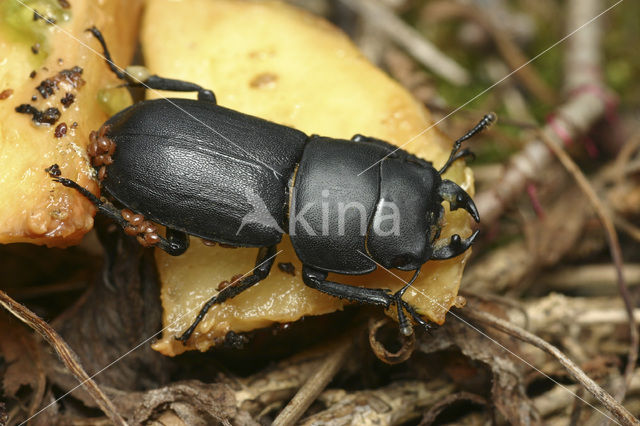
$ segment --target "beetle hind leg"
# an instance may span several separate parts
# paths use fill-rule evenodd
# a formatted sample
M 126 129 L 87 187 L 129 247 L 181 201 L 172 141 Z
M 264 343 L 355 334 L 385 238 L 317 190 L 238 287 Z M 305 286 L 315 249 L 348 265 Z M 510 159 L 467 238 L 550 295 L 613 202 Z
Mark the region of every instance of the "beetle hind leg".
M 98 212 L 114 220 L 118 225 L 122 227 L 127 235 L 135 236 L 140 244 L 144 247 L 156 246 L 172 255 L 178 255 L 183 253 L 188 248 L 188 240 L 185 234 L 178 231 L 167 229 L 167 238 L 164 238 L 158 234 L 155 225 L 144 219 L 144 216 L 134 213 L 127 209 L 123 210 L 117 209 L 113 204 L 97 197 L 92 193 L 72 180 L 59 176 L 60 172 L 58 165 L 53 165 L 45 170 L 51 176 L 53 181 L 61 184 L 66 187 L 71 188 L 77 191 L 90 201 L 96 208 Z
M 130 87 L 144 87 L 148 89 L 162 90 L 182 92 L 197 92 L 198 96 L 198 100 L 216 103 L 216 98 L 213 92 L 194 83 L 178 80 L 165 78 L 153 75 L 144 67 L 140 66 L 131 66 L 124 69 L 117 66 L 112 59 L 104 38 L 100 30 L 94 26 L 87 29 L 101 44 L 106 62 L 113 73 L 121 80 L 126 81 L 125 86 Z
M 263 247 L 259 250 L 256 261 L 255 267 L 251 275 L 247 275 L 234 280 L 233 282 L 225 287 L 216 295 L 211 298 L 205 303 L 188 329 L 181 335 L 176 337 L 176 339 L 185 343 L 191 336 L 200 322 L 204 319 L 208 311 L 213 305 L 221 303 L 236 296 L 264 279 L 268 276 L 274 263 L 277 254 L 275 245 L 269 247 Z

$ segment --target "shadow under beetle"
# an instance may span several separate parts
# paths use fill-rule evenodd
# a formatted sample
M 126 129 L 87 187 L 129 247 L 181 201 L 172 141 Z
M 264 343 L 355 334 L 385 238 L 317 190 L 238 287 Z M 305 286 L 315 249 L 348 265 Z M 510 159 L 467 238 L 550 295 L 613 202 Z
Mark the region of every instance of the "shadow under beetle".
M 121 209 L 108 201 L 97 197 L 73 181 L 50 173 L 55 181 L 80 192 L 96 206 L 98 211 L 110 217 L 145 246 L 156 246 L 172 255 L 181 255 L 188 247 L 190 235 L 231 246 L 260 247 L 255 268 L 251 274 L 224 288 L 204 305 L 191 326 L 177 339 L 186 342 L 211 306 L 233 297 L 267 277 L 275 261 L 276 247 L 286 229 L 303 267 L 302 274 L 305 285 L 335 297 L 388 308 L 395 303 L 401 334 L 410 335 L 413 331 L 407 312 L 419 325 L 429 326 L 402 297 L 426 261 L 448 259 L 466 252 L 479 231 L 465 239 L 453 234 L 448 243 L 438 242 L 444 211 L 442 201 L 449 201 L 451 210 L 463 208 L 478 222 L 478 212 L 470 196 L 456 184 L 440 177 L 454 161 L 471 153 L 461 149 L 461 143 L 490 125 L 496 117 L 489 113 L 471 130 L 455 142 L 450 157 L 439 171 L 432 164 L 379 139 L 358 135 L 349 140 L 306 135 L 301 131 L 219 106 L 213 92 L 193 83 L 150 75 L 141 67 L 129 67 L 137 79 L 115 67 L 101 33 L 94 27 L 89 30 L 101 44 L 109 67 L 128 86 L 144 86 L 150 89 L 197 93 L 197 100 L 171 98 L 142 101 L 122 110 L 107 121 L 98 132 L 92 132 L 88 151 L 103 188 Z M 384 267 L 415 271 L 412 280 L 395 294 L 389 290 L 358 287 L 327 280 L 328 272 L 359 275 L 372 272 L 378 264 Z M 393 202 L 401 214 L 397 232 L 373 232 L 372 226 L 389 217 L 384 207 Z M 256 205 L 251 196 L 258 196 L 263 211 L 270 221 L 244 219 L 255 213 Z M 312 230 L 321 228 L 324 220 L 333 225 L 342 220 L 341 227 L 332 226 L 319 236 Z M 166 238 L 159 235 L 151 221 L 166 226 Z M 321 207 L 343 205 L 342 212 Z M 361 229 L 363 211 L 366 218 L 366 230 Z

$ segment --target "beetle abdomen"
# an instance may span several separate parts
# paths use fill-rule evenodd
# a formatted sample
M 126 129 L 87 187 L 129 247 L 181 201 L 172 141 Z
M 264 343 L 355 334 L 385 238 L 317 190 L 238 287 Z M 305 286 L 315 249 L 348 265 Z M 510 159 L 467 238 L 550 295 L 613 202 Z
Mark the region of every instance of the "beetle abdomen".
M 280 241 L 284 222 L 288 182 L 302 154 L 307 136 L 299 131 L 206 102 L 181 99 L 158 99 L 137 104 L 115 115 L 105 124 L 111 126 L 107 135 L 117 143 L 113 164 L 109 166 L 103 186 L 115 199 L 157 223 L 207 239 L 235 245 L 252 246 L 273 245 Z

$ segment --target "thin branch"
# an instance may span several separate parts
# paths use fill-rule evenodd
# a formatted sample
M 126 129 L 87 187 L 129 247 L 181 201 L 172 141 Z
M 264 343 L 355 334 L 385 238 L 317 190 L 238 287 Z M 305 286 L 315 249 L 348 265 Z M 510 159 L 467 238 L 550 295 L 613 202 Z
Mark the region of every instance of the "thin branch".
M 118 414 L 115 407 L 111 401 L 85 371 L 81 365 L 77 356 L 57 332 L 48 324 L 27 308 L 14 300 L 4 292 L 0 290 L 0 304 L 17 318 L 26 324 L 41 335 L 54 349 L 64 364 L 83 385 L 99 407 L 111 420 L 115 424 L 121 426 L 126 426 L 127 424 L 123 418 Z
M 273 422 L 273 426 L 288 426 L 296 424 L 299 419 L 332 379 L 341 367 L 352 346 L 353 341 L 351 333 L 339 342 L 331 353 L 319 367 L 316 373 L 312 375 L 280 413 Z
M 601 293 L 614 288 L 617 277 L 616 267 L 609 264 L 592 264 L 574 267 L 566 267 L 551 271 L 541 276 L 538 280 L 544 283 L 546 287 L 556 291 L 574 291 L 586 288 L 597 288 Z M 625 264 L 623 270 L 625 281 L 628 286 L 636 286 L 640 285 L 640 264 Z
M 625 279 L 623 272 L 624 267 L 621 248 L 613 222 L 608 212 L 585 176 L 552 135 L 540 131 L 541 138 L 549 148 L 558 158 L 564 166 L 574 178 L 593 206 L 605 230 L 612 259 L 616 268 L 617 281 L 619 293 L 623 300 L 629 321 L 630 337 L 630 346 L 624 375 L 625 379 L 623 386 L 616 393 L 616 399 L 623 401 L 633 373 L 638 357 L 638 346 L 640 339 L 637 328 L 634 322 L 633 312 L 634 306 Z
M 562 352 L 557 348 L 535 335 L 509 322 L 482 311 L 468 307 L 462 312 L 465 316 L 490 326 L 539 348 L 546 352 L 558 360 L 573 378 L 580 383 L 598 400 L 624 425 L 635 425 L 640 426 L 640 421 L 634 417 L 631 413 L 602 388 Z
M 602 82 L 600 68 L 601 58 L 599 53 L 602 30 L 602 17 L 589 22 L 602 11 L 602 2 L 595 0 L 577 0 L 569 3 L 567 26 L 570 31 L 582 28 L 567 39 L 565 74 L 567 78 L 565 84 L 568 100 L 550 115 L 549 123 L 543 128 L 543 132 L 548 133 L 554 132 L 561 133 L 563 141 L 568 144 L 585 134 L 611 107 L 611 97 Z M 521 195 L 528 182 L 534 181 L 539 174 L 549 166 L 553 158 L 543 141 L 538 138 L 527 143 L 523 150 L 511 157 L 509 164 L 506 168 L 501 179 L 493 185 L 492 189 L 476 194 L 475 201 L 484 225 L 490 224 L 496 221 L 510 204 Z

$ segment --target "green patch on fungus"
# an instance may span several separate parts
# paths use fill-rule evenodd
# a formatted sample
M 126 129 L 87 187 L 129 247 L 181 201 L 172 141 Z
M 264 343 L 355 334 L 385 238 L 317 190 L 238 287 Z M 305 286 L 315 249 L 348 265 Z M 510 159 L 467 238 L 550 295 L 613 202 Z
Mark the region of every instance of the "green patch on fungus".
M 13 41 L 24 44 L 26 49 L 35 46 L 34 56 L 40 64 L 49 54 L 51 48 L 48 37 L 54 30 L 54 25 L 62 25 L 71 19 L 71 13 L 69 9 L 63 9 L 57 0 L 6 0 L 0 3 L 0 27 L 7 37 Z
M 97 94 L 97 100 L 102 110 L 111 116 L 133 104 L 133 101 L 131 95 L 125 87 L 111 87 L 109 88 L 104 88 L 99 90 Z

